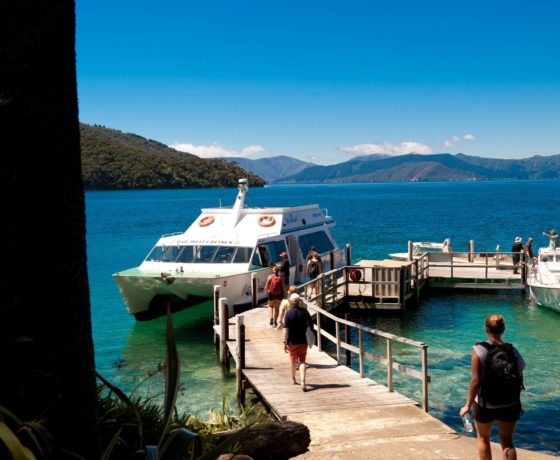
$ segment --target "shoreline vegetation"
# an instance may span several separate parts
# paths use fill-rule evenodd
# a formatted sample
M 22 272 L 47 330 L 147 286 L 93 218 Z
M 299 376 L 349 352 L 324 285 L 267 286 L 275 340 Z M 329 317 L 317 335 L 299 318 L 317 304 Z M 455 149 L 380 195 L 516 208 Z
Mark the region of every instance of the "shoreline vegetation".
M 243 169 L 237 164 L 217 159 L 204 159 L 188 153 L 179 152 L 161 143 L 137 135 L 103 127 L 80 123 L 80 136 L 82 167 L 82 176 L 85 190 L 169 189 L 218 188 L 236 188 L 239 177 L 247 177 L 252 187 L 265 186 L 265 180 Z

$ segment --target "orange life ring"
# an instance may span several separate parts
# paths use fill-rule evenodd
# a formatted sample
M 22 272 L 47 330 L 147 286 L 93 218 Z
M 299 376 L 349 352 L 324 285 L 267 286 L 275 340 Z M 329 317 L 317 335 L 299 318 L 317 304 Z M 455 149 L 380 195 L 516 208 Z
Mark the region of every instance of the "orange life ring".
M 202 227 L 205 227 L 211 225 L 215 220 L 214 216 L 208 215 L 210 216 L 206 216 L 199 220 L 198 225 Z
M 352 269 L 350 272 L 349 276 L 352 281 L 357 282 L 361 280 L 362 276 L 362 275 L 361 271 L 356 269 Z
M 258 218 L 258 224 L 263 227 L 268 227 L 272 226 L 276 223 L 276 219 L 272 216 L 263 215 Z

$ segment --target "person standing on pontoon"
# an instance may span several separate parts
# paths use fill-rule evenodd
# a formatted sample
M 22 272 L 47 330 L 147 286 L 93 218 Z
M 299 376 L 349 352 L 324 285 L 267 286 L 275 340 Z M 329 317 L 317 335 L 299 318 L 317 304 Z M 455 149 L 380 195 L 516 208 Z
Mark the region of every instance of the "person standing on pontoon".
M 516 237 L 511 249 L 514 268 L 512 273 L 516 274 L 518 273 L 519 265 L 519 264 L 521 260 L 521 254 L 523 253 L 523 249 L 522 238 L 520 237 Z
M 545 232 L 541 233 L 545 236 L 549 238 L 549 249 L 554 249 L 558 248 L 558 235 L 556 230 L 552 229 L 549 234 Z

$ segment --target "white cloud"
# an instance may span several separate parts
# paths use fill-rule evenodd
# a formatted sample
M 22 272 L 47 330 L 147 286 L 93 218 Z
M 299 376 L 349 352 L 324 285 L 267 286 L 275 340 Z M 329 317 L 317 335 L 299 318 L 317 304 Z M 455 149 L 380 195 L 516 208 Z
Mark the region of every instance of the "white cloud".
M 177 142 L 169 146 L 170 147 L 182 152 L 192 153 L 193 154 L 203 158 L 232 157 L 247 157 L 265 151 L 264 147 L 257 145 L 250 145 L 238 151 L 236 150 L 229 150 L 217 143 L 210 145 L 196 145 L 188 143 L 181 143 Z
M 338 148 L 344 152 L 357 155 L 374 154 L 378 154 L 399 155 L 411 153 L 426 154 L 432 154 L 432 149 L 428 146 L 419 142 L 405 141 L 407 142 L 394 143 L 372 144 L 360 144 L 352 146 L 343 146 Z
M 443 143 L 445 147 L 450 147 L 460 142 L 461 139 L 457 136 L 452 136 L 451 138 L 444 141 Z
M 443 141 L 443 145 L 446 147 L 451 147 L 459 143 L 464 140 L 465 141 L 472 141 L 476 139 L 476 138 L 473 134 L 469 133 L 464 135 L 463 134 L 462 138 L 458 136 L 453 136 L 450 138 Z
M 306 158 L 306 160 L 310 162 L 317 163 L 321 161 L 321 158 L 317 155 L 307 155 Z

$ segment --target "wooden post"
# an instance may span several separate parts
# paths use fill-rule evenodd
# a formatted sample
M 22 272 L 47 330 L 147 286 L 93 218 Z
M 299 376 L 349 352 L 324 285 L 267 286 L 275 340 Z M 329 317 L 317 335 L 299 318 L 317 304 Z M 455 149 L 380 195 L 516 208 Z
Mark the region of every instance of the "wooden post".
M 340 324 L 337 320 L 335 323 L 336 339 L 336 348 L 337 362 L 340 367 L 341 364 L 341 349 L 340 328 Z
M 528 264 L 525 255 L 525 253 L 521 253 L 521 282 L 523 286 L 522 289 L 522 294 L 524 295 L 526 291 L 526 287 L 527 275 Z
M 488 253 L 485 253 L 485 279 L 488 279 Z
M 364 356 L 363 335 L 363 331 L 360 327 L 358 330 L 359 336 L 359 358 L 360 378 L 364 378 L 365 373 L 364 372 Z
M 348 267 L 344 267 L 343 270 L 344 275 L 345 291 L 345 297 L 348 297 L 349 295 L 349 269 Z
M 427 358 L 428 345 L 423 343 L 422 348 L 422 406 L 424 411 L 428 413 L 428 356 Z
M 320 296 L 321 302 L 320 307 L 322 308 L 326 308 L 326 301 L 325 278 L 325 274 L 322 273 L 320 276 L 320 287 L 321 291 Z
M 474 240 L 469 240 L 468 251 L 468 261 L 471 263 L 475 262 L 474 261 Z
M 346 344 L 350 344 L 350 327 L 346 324 L 344 324 L 344 339 Z M 351 351 L 348 349 L 345 350 L 346 366 L 351 368 Z M 349 319 L 349 314 L 345 313 L 344 317 L 346 321 L 347 320 Z
M 335 268 L 334 255 L 334 251 L 332 251 L 329 253 L 330 259 L 330 270 L 334 270 Z
M 418 276 L 419 270 L 419 261 L 415 259 L 414 265 L 416 274 L 415 277 L 415 283 L 416 303 L 418 304 L 420 300 L 420 289 L 419 274 Z
M 214 289 L 214 296 L 213 303 L 214 301 L 213 307 L 214 311 L 213 314 L 214 318 L 213 319 L 213 323 L 215 326 L 219 325 L 219 290 L 220 286 L 215 284 Z M 216 354 L 219 354 L 219 337 L 214 328 L 214 343 Z
M 348 242 L 345 247 L 346 251 L 346 265 L 351 266 L 352 264 L 351 260 L 352 258 L 351 250 L 351 246 Z
M 242 404 L 245 400 L 245 391 L 243 383 L 243 370 L 245 366 L 245 334 L 244 315 L 237 315 L 236 342 L 236 379 L 237 397 Z
M 317 337 L 317 346 L 319 351 L 321 352 L 322 350 L 322 343 L 321 324 L 321 315 L 319 311 L 316 314 Z
M 252 308 L 254 308 L 258 306 L 258 281 L 256 275 L 256 273 L 252 273 L 251 276 L 251 283 L 252 303 Z
M 220 335 L 220 362 L 224 367 L 227 366 L 227 348 L 226 344 L 229 337 L 229 328 L 228 311 L 228 307 L 226 303 L 227 298 L 219 298 L 219 313 Z
M 389 392 L 393 392 L 393 360 L 392 347 L 392 343 L 391 339 L 387 339 L 387 344 L 386 342 L 387 350 L 387 387 Z
M 412 261 L 413 259 L 413 242 L 409 240 L 408 243 L 408 261 Z

